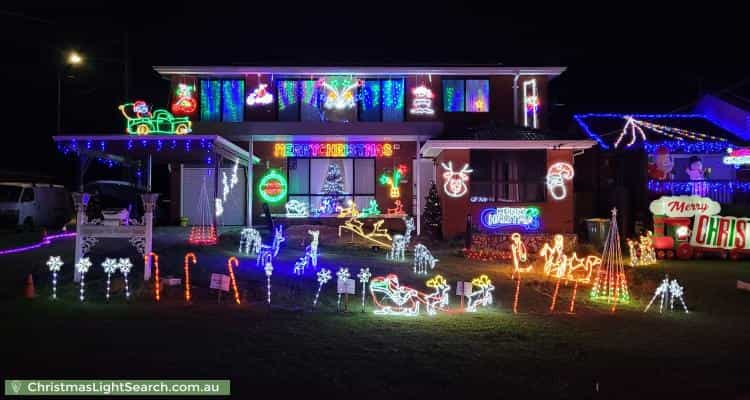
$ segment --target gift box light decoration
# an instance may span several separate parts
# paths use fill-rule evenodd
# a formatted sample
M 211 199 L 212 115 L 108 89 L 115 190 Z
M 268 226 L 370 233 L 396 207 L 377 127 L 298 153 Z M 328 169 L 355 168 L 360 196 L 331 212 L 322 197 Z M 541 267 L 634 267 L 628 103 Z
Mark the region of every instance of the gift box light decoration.
M 339 269 L 336 274 L 339 283 L 344 282 L 349 279 L 350 275 L 348 268 L 339 268 Z M 341 293 L 338 293 L 337 300 L 337 310 L 341 309 L 340 308 Z
M 82 303 L 85 299 L 84 293 L 85 291 L 85 276 L 88 271 L 92 265 L 91 260 L 87 257 L 85 257 L 80 259 L 78 263 L 77 262 L 75 266 L 81 277 L 80 284 L 80 293 L 79 298 Z
M 260 253 L 261 248 L 262 244 L 262 240 L 259 231 L 253 228 L 243 228 L 240 234 L 240 238 L 239 253 L 247 255 L 252 254 L 256 254 Z
M 52 299 L 55 300 L 57 299 L 56 293 L 57 283 L 57 274 L 61 269 L 63 262 L 59 256 L 51 256 L 46 263 L 49 269 L 52 274 Z
M 431 253 L 427 247 L 420 243 L 414 246 L 414 265 L 413 270 L 415 274 L 428 274 L 428 269 L 433 270 L 439 260 L 434 257 Z
M 192 252 L 190 252 L 185 255 L 184 259 L 185 293 L 185 299 L 188 304 L 191 300 L 190 272 L 189 267 L 190 261 L 194 266 L 197 262 L 197 256 Z
M 234 271 L 234 268 L 239 268 L 239 261 L 236 257 L 232 256 L 227 260 L 227 266 L 230 278 L 230 282 L 232 287 L 234 298 L 236 304 L 241 304 L 237 282 Z
M 519 297 L 521 280 L 522 274 L 531 271 L 533 266 L 530 262 L 526 246 L 523 241 L 521 236 L 518 232 L 511 235 L 511 251 L 513 259 L 513 263 L 514 267 L 512 275 L 516 280 L 516 285 L 514 297 L 513 308 L 514 314 L 517 313 L 517 309 Z
M 595 301 L 605 302 L 611 305 L 611 311 L 615 312 L 618 303 L 628 303 L 630 299 L 620 246 L 620 238 L 617 223 L 617 211 L 616 208 L 612 210 L 612 216 L 610 226 L 600 264 L 598 269 L 594 276 L 594 282 L 592 290 L 590 294 L 590 298 Z
M 405 261 L 405 251 L 411 240 L 411 235 L 415 228 L 414 222 L 414 218 L 408 218 L 404 217 L 403 219 L 405 223 L 406 229 L 404 235 L 398 234 L 393 235 L 391 251 L 387 255 L 387 259 L 395 261 Z
M 410 114 L 419 115 L 432 115 L 435 113 L 432 102 L 433 102 L 434 95 L 431 89 L 423 85 L 421 85 L 412 89 L 413 98 L 411 107 L 409 111 Z
M 110 299 L 111 279 L 111 275 L 116 272 L 119 266 L 116 259 L 106 258 L 104 262 L 101 265 L 106 275 L 106 299 L 108 303 Z
M 460 171 L 454 171 L 452 161 L 448 161 L 447 163 L 441 163 L 441 167 L 444 169 L 443 176 L 444 180 L 443 189 L 446 195 L 450 197 L 457 198 L 464 196 L 468 191 L 467 183 L 469 180 L 469 175 L 474 171 L 469 166 L 469 164 L 464 164 Z
M 305 218 L 309 216 L 309 212 L 307 204 L 302 202 L 298 200 L 292 200 L 288 201 L 285 205 L 286 213 L 286 218 Z
M 390 190 L 389 194 L 391 198 L 400 198 L 401 196 L 400 190 L 399 186 L 404 176 L 406 176 L 408 170 L 406 164 L 400 164 L 390 172 L 385 172 L 380 176 L 379 181 L 381 185 L 389 186 Z
M 665 308 L 669 305 L 669 310 L 673 312 L 675 300 L 676 298 L 682 305 L 685 313 L 689 313 L 688 309 L 683 299 L 684 289 L 676 280 L 670 280 L 668 275 L 665 275 L 665 278 L 662 282 L 656 289 L 652 298 L 643 311 L 647 312 L 657 297 L 659 298 L 659 313 L 662 313 Z
M 282 175 L 280 171 L 275 169 L 269 169 L 266 173 L 260 180 L 258 184 L 258 191 L 261 198 L 269 204 L 274 204 L 286 198 L 288 186 L 286 177 Z
M 372 312 L 376 314 L 385 315 L 415 316 L 419 314 L 420 304 L 426 303 L 425 294 L 410 287 L 400 285 L 398 278 L 395 274 L 389 274 L 384 277 L 381 276 L 373 278 L 370 283 L 370 292 L 376 309 Z
M 251 107 L 257 106 L 268 105 L 273 102 L 273 94 L 268 89 L 268 85 L 261 83 L 247 96 L 246 100 L 246 104 Z
M 549 167 L 546 177 L 546 186 L 551 197 L 555 200 L 564 200 L 567 196 L 567 191 L 565 181 L 569 181 L 573 179 L 574 175 L 574 169 L 571 164 L 564 162 L 558 162 Z
M 647 266 L 655 264 L 657 263 L 655 250 L 653 246 L 653 233 L 647 230 L 646 235 L 641 235 L 638 241 L 627 239 L 630 256 L 630 264 L 632 267 L 639 266 Z M 682 228 L 688 229 L 685 227 L 679 227 Z
M 385 221 L 383 220 L 379 220 L 373 223 L 371 232 L 367 233 L 364 232 L 364 223 L 356 218 L 356 216 L 353 216 L 343 224 L 338 227 L 338 235 L 340 238 L 343 230 L 347 230 L 354 234 L 379 246 L 390 249 L 392 246 L 383 240 L 393 241 L 387 229 L 382 227 Z
M 493 303 L 493 292 L 495 288 L 491 281 L 487 275 L 481 275 L 480 277 L 472 279 L 472 288 L 476 286 L 476 290 L 472 289 L 472 293 L 468 295 L 468 301 L 466 309 L 467 312 L 476 312 L 478 306 L 487 307 Z
M 149 257 L 153 262 L 155 269 L 155 275 L 154 273 L 155 281 L 155 290 L 154 288 L 156 302 L 160 302 L 160 291 L 161 285 L 160 285 L 159 262 L 159 258 L 157 254 L 153 252 L 151 252 L 144 256 L 144 265 L 148 265 Z
M 366 287 L 371 277 L 371 273 L 369 268 L 361 268 L 357 276 L 361 284 L 362 282 L 362 298 L 361 302 L 362 308 L 362 312 L 365 312 L 365 297 Z
M 321 268 L 321 270 L 317 274 L 317 280 L 319 284 L 313 303 L 313 309 L 317 304 L 322 287 L 332 278 L 331 271 L 325 268 Z
M 133 266 L 129 258 L 120 258 L 118 261 L 118 267 L 119 271 L 123 274 L 126 298 L 129 302 L 130 297 L 129 284 L 128 280 L 128 276 Z

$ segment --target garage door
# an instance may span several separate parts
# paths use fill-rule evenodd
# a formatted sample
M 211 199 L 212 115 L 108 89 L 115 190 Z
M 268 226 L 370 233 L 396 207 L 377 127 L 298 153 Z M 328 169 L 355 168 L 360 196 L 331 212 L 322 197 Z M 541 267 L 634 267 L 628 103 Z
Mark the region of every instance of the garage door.
M 201 213 L 199 209 L 201 188 L 205 179 L 208 196 L 208 204 L 211 216 L 214 212 L 213 186 L 214 182 L 214 176 L 209 174 L 213 169 L 205 168 L 186 168 L 183 171 L 183 214 L 188 217 L 190 225 L 201 220 Z M 230 191 L 223 206 L 225 212 L 218 219 L 219 225 L 244 225 L 246 208 L 246 172 L 245 168 L 240 167 L 237 174 L 238 182 Z M 222 168 L 222 172 L 226 174 L 228 182 L 232 179 L 232 168 Z M 222 175 L 219 175 L 219 191 L 218 196 L 222 197 Z

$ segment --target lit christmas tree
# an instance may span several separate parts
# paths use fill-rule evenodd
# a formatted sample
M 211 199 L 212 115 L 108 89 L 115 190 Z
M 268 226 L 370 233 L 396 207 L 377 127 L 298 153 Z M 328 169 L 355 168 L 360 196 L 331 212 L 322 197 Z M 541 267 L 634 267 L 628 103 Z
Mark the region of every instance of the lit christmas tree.
M 321 214 L 332 214 L 336 212 L 337 208 L 342 205 L 341 195 L 344 194 L 344 178 L 340 167 L 332 161 L 328 166 L 326 177 L 321 188 L 321 192 L 325 195 L 322 200 L 321 205 Z
M 423 220 L 427 230 L 433 237 L 438 239 L 442 237 L 442 231 L 441 227 L 442 223 L 442 210 L 435 181 L 432 181 L 424 210 L 423 215 Z
M 592 290 L 590 294 L 591 299 L 595 301 L 605 301 L 612 304 L 612 312 L 615 311 L 618 303 L 628 303 L 630 299 L 622 258 L 621 245 L 617 222 L 617 211 L 615 207 L 612 211 L 612 216 L 610 226 L 602 256 L 602 261 L 596 273 Z

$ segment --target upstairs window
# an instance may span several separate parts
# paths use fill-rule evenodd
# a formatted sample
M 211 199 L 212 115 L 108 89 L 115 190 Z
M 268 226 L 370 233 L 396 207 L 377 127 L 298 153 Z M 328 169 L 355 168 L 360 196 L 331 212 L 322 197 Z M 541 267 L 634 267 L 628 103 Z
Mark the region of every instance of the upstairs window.
M 490 103 L 489 94 L 489 80 L 443 80 L 443 110 L 446 112 L 489 112 Z
M 226 80 L 222 82 L 222 93 L 223 97 L 222 110 L 222 120 L 226 122 L 242 122 L 244 117 L 244 97 L 245 89 L 244 80 Z
M 299 112 L 299 96 L 298 81 L 292 80 L 278 80 L 277 85 L 278 113 L 278 121 L 296 121 L 300 119 Z
M 219 121 L 221 116 L 220 109 L 221 111 L 221 84 L 219 80 L 201 80 L 200 100 L 201 98 L 200 107 L 200 116 L 202 121 Z

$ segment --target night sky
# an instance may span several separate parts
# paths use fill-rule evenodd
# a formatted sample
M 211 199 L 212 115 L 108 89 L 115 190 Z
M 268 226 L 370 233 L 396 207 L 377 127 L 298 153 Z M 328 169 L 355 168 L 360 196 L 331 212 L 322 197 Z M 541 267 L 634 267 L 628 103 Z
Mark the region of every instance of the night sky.
M 154 65 L 276 65 L 497 64 L 508 66 L 568 66 L 568 71 L 551 84 L 552 128 L 563 130 L 571 128 L 571 114 L 579 112 L 666 112 L 686 109 L 701 93 L 726 89 L 750 75 L 747 62 L 746 15 L 717 4 L 714 12 L 704 5 L 692 11 L 686 1 L 681 7 L 665 9 L 601 2 L 596 8 L 582 8 L 570 2 L 551 7 L 536 2 L 525 9 L 462 7 L 440 9 L 423 1 L 410 10 L 398 3 L 374 2 L 331 6 L 301 7 L 277 0 L 278 9 L 247 1 L 245 6 L 222 6 L 217 2 L 201 2 L 201 8 L 159 8 L 148 2 L 121 2 L 95 8 L 62 8 L 14 9 L 0 5 L 0 30 L 4 119 L 0 163 L 3 171 L 20 171 L 63 176 L 67 175 L 50 139 L 56 128 L 56 77 L 66 50 L 77 50 L 85 56 L 84 67 L 63 71 L 63 133 L 89 134 L 121 132 L 123 124 L 116 106 L 124 101 L 123 60 L 126 56 L 130 64 L 130 99 L 140 98 L 165 107 L 169 85 L 150 68 Z

